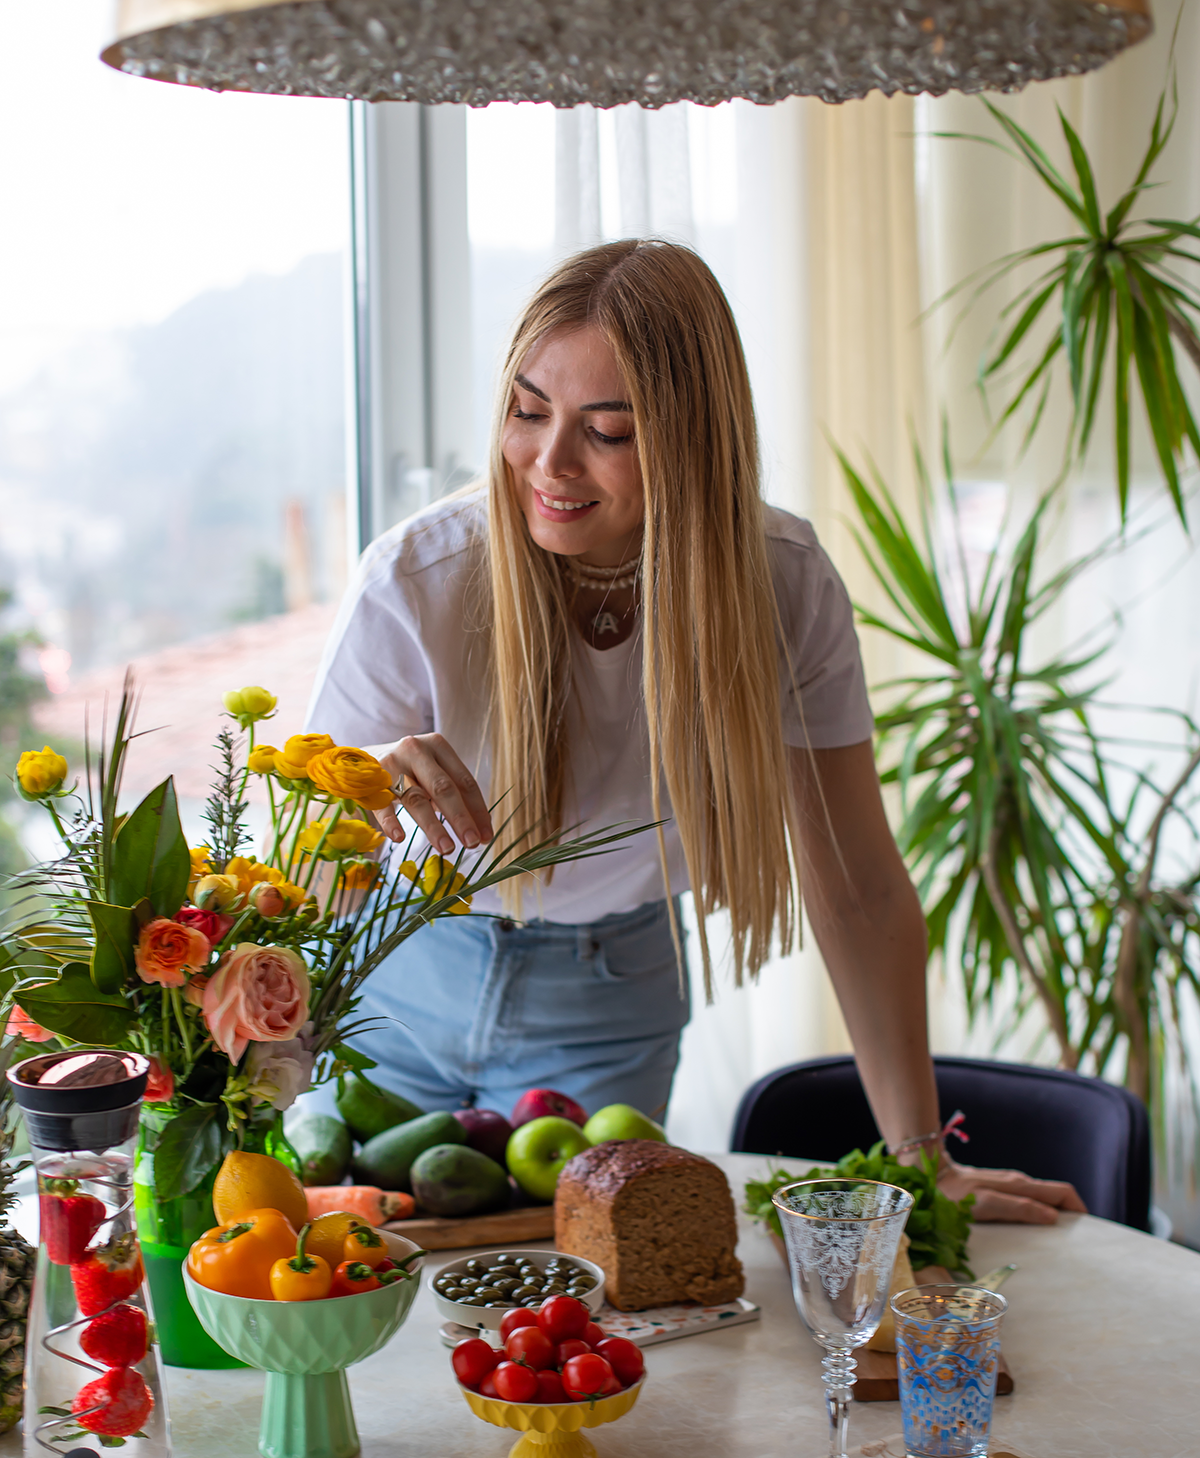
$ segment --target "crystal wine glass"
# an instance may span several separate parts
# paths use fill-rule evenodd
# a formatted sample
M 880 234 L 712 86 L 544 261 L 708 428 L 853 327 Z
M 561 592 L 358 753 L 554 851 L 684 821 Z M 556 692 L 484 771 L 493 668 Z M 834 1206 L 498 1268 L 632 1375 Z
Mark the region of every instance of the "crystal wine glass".
M 847 1458 L 849 1407 L 856 1366 L 853 1350 L 866 1344 L 878 1328 L 888 1294 L 897 1250 L 913 1201 L 911 1194 L 897 1186 L 869 1180 L 823 1179 L 790 1184 L 776 1191 L 772 1200 L 779 1213 L 788 1255 L 794 1298 L 800 1317 L 826 1353 L 822 1363 L 830 1430 L 830 1458 Z

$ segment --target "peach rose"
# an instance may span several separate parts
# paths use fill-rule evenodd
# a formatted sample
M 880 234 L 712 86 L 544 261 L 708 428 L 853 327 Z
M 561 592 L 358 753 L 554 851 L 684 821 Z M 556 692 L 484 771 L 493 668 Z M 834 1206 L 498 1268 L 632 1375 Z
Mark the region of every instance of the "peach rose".
M 273 1042 L 294 1038 L 307 1019 L 310 987 L 306 965 L 296 952 L 288 948 L 242 943 L 225 953 L 204 989 L 202 1005 L 204 1017 L 215 1043 L 234 1063 L 240 1061 L 250 1041 Z
M 30 1042 L 45 1042 L 56 1035 L 38 1024 L 18 1005 L 14 1004 L 10 1012 L 6 1028 L 6 1034 L 11 1037 L 21 1037 Z
M 200 970 L 207 964 L 211 953 L 209 938 L 194 927 L 166 918 L 156 918 L 141 929 L 135 951 L 135 967 L 140 978 L 146 983 L 157 983 L 166 987 L 183 987 L 188 973 Z

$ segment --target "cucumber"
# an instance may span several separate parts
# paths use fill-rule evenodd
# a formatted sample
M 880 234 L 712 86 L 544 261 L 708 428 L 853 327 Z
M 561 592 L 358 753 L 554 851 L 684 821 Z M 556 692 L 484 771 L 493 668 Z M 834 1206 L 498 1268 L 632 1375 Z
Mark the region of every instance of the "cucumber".
M 376 1185 L 385 1190 L 412 1192 L 410 1173 L 414 1161 L 427 1149 L 444 1144 L 466 1144 L 466 1132 L 461 1123 L 448 1112 L 438 1111 L 415 1118 L 375 1136 L 364 1144 L 351 1165 L 355 1181 Z
M 419 1107 L 400 1096 L 377 1086 L 367 1078 L 354 1072 L 339 1081 L 335 1105 L 354 1139 L 363 1143 L 391 1128 L 420 1116 L 424 1113 Z
M 349 1167 L 352 1150 L 351 1132 L 342 1121 L 330 1115 L 310 1114 L 298 1120 L 288 1129 L 288 1137 L 301 1162 L 300 1176 L 304 1186 L 340 1185 Z

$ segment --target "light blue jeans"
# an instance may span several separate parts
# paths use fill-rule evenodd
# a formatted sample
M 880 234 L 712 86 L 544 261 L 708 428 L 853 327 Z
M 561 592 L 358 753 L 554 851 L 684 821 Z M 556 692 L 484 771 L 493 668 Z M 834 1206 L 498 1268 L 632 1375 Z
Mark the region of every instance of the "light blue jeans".
M 575 1098 L 589 1113 L 614 1102 L 626 1103 L 659 1120 L 664 1115 L 678 1058 L 680 1035 L 690 1013 L 686 976 L 681 979 L 670 934 L 665 900 L 583 926 L 447 916 L 418 931 L 369 977 L 355 1018 L 377 1020 L 378 1026 L 350 1040 L 379 1064 L 368 1076 L 427 1110 L 459 1108 L 467 1098 L 508 1116 L 519 1097 L 530 1088 L 547 1087 Z M 332 1085 L 304 1098 L 305 1109 L 332 1108 Z

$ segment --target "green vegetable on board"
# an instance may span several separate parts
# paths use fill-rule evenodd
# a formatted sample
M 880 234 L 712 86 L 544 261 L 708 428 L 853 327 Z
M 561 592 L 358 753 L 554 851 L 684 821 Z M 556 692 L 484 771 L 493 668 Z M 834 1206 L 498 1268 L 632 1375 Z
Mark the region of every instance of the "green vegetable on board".
M 955 1203 L 936 1186 L 937 1161 L 927 1153 L 919 1166 L 905 1165 L 884 1151 L 884 1141 L 879 1142 L 866 1154 L 856 1149 L 839 1160 L 834 1167 L 814 1167 L 800 1174 L 780 1169 L 769 1170 L 765 1178 L 746 1182 L 744 1211 L 782 1238 L 779 1214 L 772 1202 L 773 1192 L 796 1181 L 826 1178 L 857 1178 L 875 1180 L 900 1186 L 912 1194 L 915 1202 L 905 1230 L 910 1240 L 909 1255 L 914 1271 L 934 1264 L 972 1277 L 967 1258 L 967 1247 L 975 1198 L 972 1193 Z

